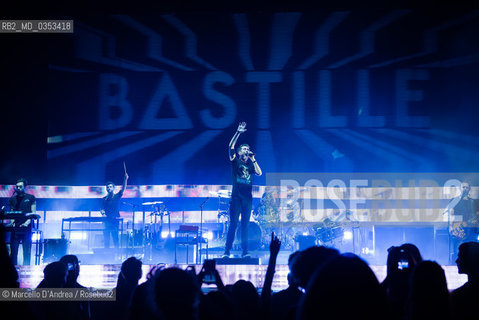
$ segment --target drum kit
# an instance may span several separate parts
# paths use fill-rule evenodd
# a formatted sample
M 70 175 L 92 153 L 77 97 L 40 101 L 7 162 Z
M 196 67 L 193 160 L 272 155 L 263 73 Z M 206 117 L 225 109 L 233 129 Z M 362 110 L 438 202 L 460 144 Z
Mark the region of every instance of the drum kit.
M 339 211 L 334 213 L 319 223 L 315 224 L 312 228 L 319 244 L 334 247 L 349 246 L 349 251 L 354 252 L 361 248 L 367 247 L 367 235 L 363 232 L 367 231 L 360 227 L 360 223 L 350 210 L 345 210 L 343 211 Z
M 343 229 L 339 223 L 328 218 L 326 218 L 320 223 L 314 225 L 313 227 L 314 233 L 317 239 L 323 244 L 331 244 L 335 240 L 343 237 L 344 233 Z
M 257 206 L 252 211 L 252 218 L 248 225 L 248 247 L 252 250 L 263 248 L 267 249 L 269 245 L 272 231 L 278 236 L 282 243 L 282 247 L 286 249 L 294 249 L 296 239 L 298 235 L 310 235 L 314 236 L 319 244 L 334 246 L 335 242 L 343 239 L 345 231 L 345 227 L 350 226 L 354 228 L 360 227 L 357 223 L 352 223 L 351 216 L 351 212 L 343 212 L 344 219 L 336 219 L 332 220 L 327 218 L 321 222 L 312 226 L 304 223 L 301 212 L 301 203 L 298 197 L 293 197 L 292 194 L 298 192 L 298 190 L 287 190 L 281 199 L 278 191 L 273 188 L 266 187 L 265 191 Z M 211 196 L 217 196 L 219 200 L 218 214 L 219 232 L 219 241 L 225 241 L 226 239 L 229 221 L 229 208 L 231 192 L 226 190 L 222 190 L 218 192 L 211 192 Z M 241 232 L 237 229 L 235 241 L 235 245 L 240 245 L 241 241 Z
M 171 226 L 170 215 L 168 210 L 165 204 L 161 201 L 156 201 L 152 202 L 145 202 L 141 204 L 145 207 L 150 207 L 151 213 L 145 218 L 144 233 L 143 235 L 145 243 L 150 246 L 157 247 L 161 239 L 161 235 L 163 230 L 164 222 L 164 217 L 167 216 L 168 218 L 168 234 L 172 233 L 171 232 Z
M 209 192 L 210 196 L 218 198 L 218 222 L 219 226 L 218 230 L 219 238 L 222 239 L 226 239 L 227 231 L 229 220 L 229 208 L 231 195 L 231 191 L 227 190 L 218 190 L 217 192 L 211 191 Z
M 296 199 L 287 196 L 280 200 L 279 193 L 267 187 L 259 202 L 252 211 L 251 219 L 248 223 L 248 246 L 249 250 L 268 249 L 272 231 L 276 234 L 282 243 L 282 249 L 294 249 L 297 235 L 314 235 L 318 244 L 333 245 L 336 240 L 343 238 L 345 224 L 336 219 L 332 220 L 328 218 L 314 225 L 305 226 L 301 218 L 301 203 Z M 141 203 L 145 209 L 149 208 L 152 212 L 145 217 L 144 230 L 140 234 L 142 244 L 154 247 L 161 246 L 164 217 L 168 217 L 168 234 L 171 234 L 170 214 L 164 203 L 159 201 Z M 220 247 L 226 241 L 230 218 L 229 211 L 231 199 L 231 191 L 227 190 L 209 191 L 210 197 L 218 198 L 218 212 L 217 216 L 218 226 L 218 236 L 216 240 Z M 241 232 L 239 227 L 236 233 L 234 245 L 239 247 L 241 243 Z M 350 218 L 346 213 L 346 221 Z

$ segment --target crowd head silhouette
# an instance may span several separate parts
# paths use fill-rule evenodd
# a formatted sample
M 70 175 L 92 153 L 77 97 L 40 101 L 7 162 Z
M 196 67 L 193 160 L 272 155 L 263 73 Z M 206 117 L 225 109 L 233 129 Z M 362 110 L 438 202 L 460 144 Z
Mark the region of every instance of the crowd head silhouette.
M 134 257 L 127 258 L 121 265 L 116 288 L 117 301 L 92 304 L 91 313 L 89 303 L 36 303 L 22 305 L 21 313 L 31 319 L 162 319 L 166 320 L 227 319 L 286 319 L 290 320 L 333 319 L 476 319 L 479 294 L 479 242 L 466 242 L 459 245 L 457 261 L 458 273 L 467 275 L 468 281 L 462 286 L 450 292 L 444 270 L 437 262 L 424 260 L 419 250 L 414 244 L 407 243 L 389 248 L 386 264 L 387 276 L 381 284 L 370 266 L 359 256 L 349 253 L 341 253 L 336 249 L 323 246 L 314 246 L 291 254 L 288 260 L 289 269 L 288 288 L 271 295 L 271 284 L 280 243 L 272 236 L 271 254 L 263 288 L 256 288 L 251 281 L 241 280 L 225 286 L 217 270 L 214 274 L 216 289 L 202 289 L 204 275 L 195 273 L 194 268 L 165 267 L 155 268 L 150 271 L 145 282 L 139 284 L 142 274 L 142 261 Z M 44 278 L 37 288 L 83 287 L 77 282 L 81 271 L 78 259 L 75 255 L 66 255 L 58 261 L 47 264 L 43 270 Z M 0 250 L 2 276 L 1 283 L 6 286 L 18 287 L 18 274 L 6 253 L 4 241 Z

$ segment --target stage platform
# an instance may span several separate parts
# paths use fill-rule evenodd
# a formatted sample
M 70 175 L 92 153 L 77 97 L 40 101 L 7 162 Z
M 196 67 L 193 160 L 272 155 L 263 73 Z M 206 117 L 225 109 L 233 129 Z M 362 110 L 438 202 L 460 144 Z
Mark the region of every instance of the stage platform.
M 80 274 L 78 282 L 86 287 L 101 288 L 112 288 L 116 286 L 117 278 L 122 264 L 106 264 L 104 265 L 81 265 Z M 238 280 L 242 279 L 250 281 L 259 289 L 263 286 L 267 265 L 247 265 L 243 264 L 229 265 L 217 265 L 217 269 L 226 285 L 235 283 Z M 26 288 L 33 288 L 37 286 L 43 278 L 43 269 L 46 265 L 40 265 L 36 266 L 16 266 L 20 279 L 21 287 Z M 443 266 L 446 276 L 449 290 L 453 290 L 464 284 L 467 280 L 467 276 L 458 274 L 456 266 Z M 287 277 L 289 270 L 287 265 L 282 264 L 276 266 L 276 270 L 272 287 L 273 291 L 279 291 L 287 287 Z M 379 281 L 383 281 L 386 275 L 386 265 L 372 265 L 370 266 L 376 275 Z M 147 273 L 156 265 L 149 265 L 143 264 L 143 275 L 140 283 L 145 282 Z M 176 266 L 180 268 L 184 269 L 189 265 L 183 264 L 167 264 L 166 267 Z M 201 270 L 201 265 L 194 265 L 197 273 Z

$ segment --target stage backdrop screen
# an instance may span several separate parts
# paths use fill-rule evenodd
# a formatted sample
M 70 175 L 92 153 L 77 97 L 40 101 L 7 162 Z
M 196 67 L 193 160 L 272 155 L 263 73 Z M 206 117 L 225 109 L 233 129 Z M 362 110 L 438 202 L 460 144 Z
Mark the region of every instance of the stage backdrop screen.
M 124 161 L 135 184 L 231 184 L 231 171 L 228 155 L 228 144 L 240 121 L 247 121 L 247 130 L 239 139 L 238 144 L 249 143 L 264 173 L 289 172 L 470 172 L 478 171 L 479 141 L 476 130 L 478 91 L 477 37 L 478 19 L 477 13 L 425 14 L 412 10 L 326 11 L 312 12 L 200 13 L 133 15 L 98 15 L 74 19 L 74 34 L 56 38 L 55 45 L 49 48 L 48 84 L 48 132 L 47 165 L 50 184 L 96 185 L 112 179 L 121 184 Z M 264 175 L 255 180 L 255 184 L 266 184 Z

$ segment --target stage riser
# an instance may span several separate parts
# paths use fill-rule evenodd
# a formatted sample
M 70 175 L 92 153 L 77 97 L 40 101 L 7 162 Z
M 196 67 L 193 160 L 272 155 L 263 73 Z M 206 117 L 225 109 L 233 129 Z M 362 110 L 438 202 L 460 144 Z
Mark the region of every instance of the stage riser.
M 347 239 L 341 236 L 330 242 L 321 242 L 314 236 L 308 235 L 280 235 L 280 229 L 277 233 L 282 241 L 282 251 L 286 254 L 285 259 L 295 250 L 302 250 L 313 245 L 323 245 L 336 248 L 342 252 L 352 252 L 360 256 L 369 263 L 373 265 L 380 265 L 386 263 L 388 248 L 392 246 L 398 246 L 404 243 L 413 243 L 418 247 L 424 259 L 436 261 L 442 265 L 454 265 L 454 259 L 449 259 L 449 238 L 447 229 L 443 228 L 404 226 L 387 226 L 383 225 L 372 228 L 343 229 L 351 234 L 351 238 Z M 96 254 L 104 250 L 103 233 L 99 231 L 95 233 L 87 233 L 85 239 L 78 240 L 74 239 L 67 240 L 55 239 L 45 239 L 42 251 L 41 262 L 51 262 L 57 260 L 66 253 L 78 255 L 85 255 L 83 262 L 87 264 L 114 264 L 119 263 L 131 255 L 139 256 L 143 259 L 147 259 L 146 263 L 153 263 L 158 260 L 167 263 L 186 263 L 186 246 L 177 246 L 177 257 L 175 261 L 175 239 L 170 237 L 166 239 L 160 238 L 153 244 L 143 243 L 141 236 L 137 239 L 124 234 L 121 238 L 121 250 L 112 250 L 103 254 Z M 255 229 L 251 228 L 249 249 L 262 258 L 267 254 L 270 236 L 262 229 L 256 234 Z M 209 258 L 219 257 L 224 251 L 224 239 L 217 238 L 209 241 Z M 188 253 L 188 263 L 195 263 L 196 246 L 190 246 Z M 238 236 L 233 247 L 235 254 L 240 254 L 241 244 Z M 23 260 L 22 254 L 23 249 L 20 245 L 18 263 L 21 264 Z M 280 257 L 277 263 L 284 264 L 288 262 Z M 35 249 L 32 245 L 32 259 L 35 254 Z M 204 244 L 202 249 L 207 249 Z M 132 248 L 132 243 L 136 244 Z M 203 255 L 207 252 L 203 250 Z

